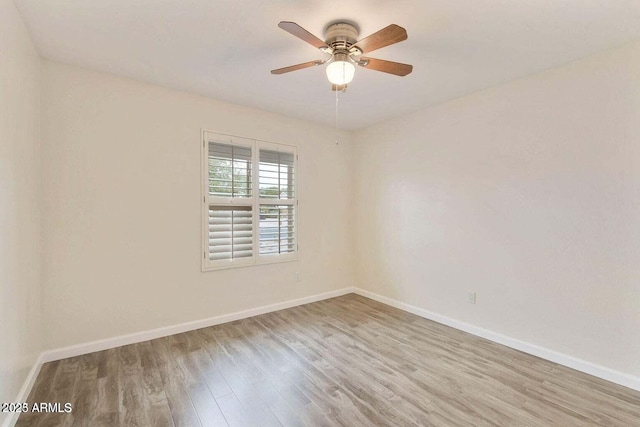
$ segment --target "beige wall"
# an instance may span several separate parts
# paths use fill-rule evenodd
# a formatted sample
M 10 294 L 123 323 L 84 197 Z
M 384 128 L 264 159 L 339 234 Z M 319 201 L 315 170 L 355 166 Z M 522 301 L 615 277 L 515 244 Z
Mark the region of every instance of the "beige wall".
M 41 176 L 40 169 L 40 59 L 17 11 L 11 0 L 0 0 L 0 402 L 13 402 L 32 365 L 42 350 L 40 312 L 40 262 L 41 256 L 40 233 Z M 0 424 L 4 420 L 5 414 L 0 414 Z
M 43 69 L 43 147 L 45 256 L 44 261 L 45 322 L 49 349 L 206 318 L 325 292 L 353 285 L 350 215 L 351 198 L 350 181 L 351 145 L 350 134 L 342 133 L 342 144 L 335 144 L 335 130 L 294 119 L 47 61 Z M 299 261 L 202 273 L 201 269 L 200 128 L 299 146 Z M 300 272 L 300 282 L 296 282 L 296 272 Z
M 640 122 L 640 43 L 588 58 L 367 129 L 356 135 L 357 276 L 359 287 L 461 321 L 640 377 Z M 477 305 L 466 302 L 468 291 L 477 291 Z

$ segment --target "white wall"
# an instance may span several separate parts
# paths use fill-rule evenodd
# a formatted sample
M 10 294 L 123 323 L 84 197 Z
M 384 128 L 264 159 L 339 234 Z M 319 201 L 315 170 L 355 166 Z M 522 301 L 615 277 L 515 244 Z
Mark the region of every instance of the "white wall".
M 12 1 L 0 0 L 0 402 L 13 402 L 28 372 L 42 348 L 41 343 L 40 230 L 41 180 L 40 163 L 40 59 Z M 4 419 L 5 414 L 0 414 L 0 424 Z
M 640 43 L 600 54 L 543 73 L 369 128 L 356 134 L 357 276 L 359 287 L 461 321 L 636 376 L 640 373 Z M 477 305 L 466 303 L 467 291 L 477 291 Z
M 353 285 L 350 216 L 350 185 L 351 135 L 344 132 L 340 146 L 335 144 L 335 131 L 294 119 L 56 63 L 45 61 L 43 71 L 43 147 L 45 255 L 44 259 L 45 319 L 48 347 L 54 348 L 187 322 L 325 292 Z M 201 273 L 200 132 L 201 128 L 247 137 L 299 145 L 299 219 L 300 261 Z M 300 272 L 300 282 L 296 282 L 295 272 Z

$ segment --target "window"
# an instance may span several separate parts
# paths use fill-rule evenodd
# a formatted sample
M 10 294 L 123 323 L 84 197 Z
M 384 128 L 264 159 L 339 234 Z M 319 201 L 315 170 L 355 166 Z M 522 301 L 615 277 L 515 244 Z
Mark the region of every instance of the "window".
M 203 139 L 203 270 L 235 267 L 297 259 L 297 196 L 296 191 L 297 155 L 296 147 L 213 133 L 204 131 Z

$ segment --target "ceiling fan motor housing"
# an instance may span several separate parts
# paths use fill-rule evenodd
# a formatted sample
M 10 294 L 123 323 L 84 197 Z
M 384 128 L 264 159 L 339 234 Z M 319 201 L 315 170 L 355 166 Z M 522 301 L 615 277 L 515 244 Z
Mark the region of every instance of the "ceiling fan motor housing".
M 336 23 L 327 27 L 325 34 L 325 40 L 328 46 L 329 46 L 335 51 L 342 51 L 340 50 L 348 51 L 349 47 L 358 41 L 359 32 L 356 26 L 348 23 Z

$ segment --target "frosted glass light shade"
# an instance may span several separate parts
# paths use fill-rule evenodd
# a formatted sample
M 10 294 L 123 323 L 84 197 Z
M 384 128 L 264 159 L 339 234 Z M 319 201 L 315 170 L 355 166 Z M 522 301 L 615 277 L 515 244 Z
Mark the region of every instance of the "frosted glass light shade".
M 326 72 L 328 80 L 333 84 L 338 85 L 344 85 L 350 83 L 353 79 L 355 72 L 355 66 L 350 62 L 343 60 L 335 60 L 329 64 L 326 68 Z

